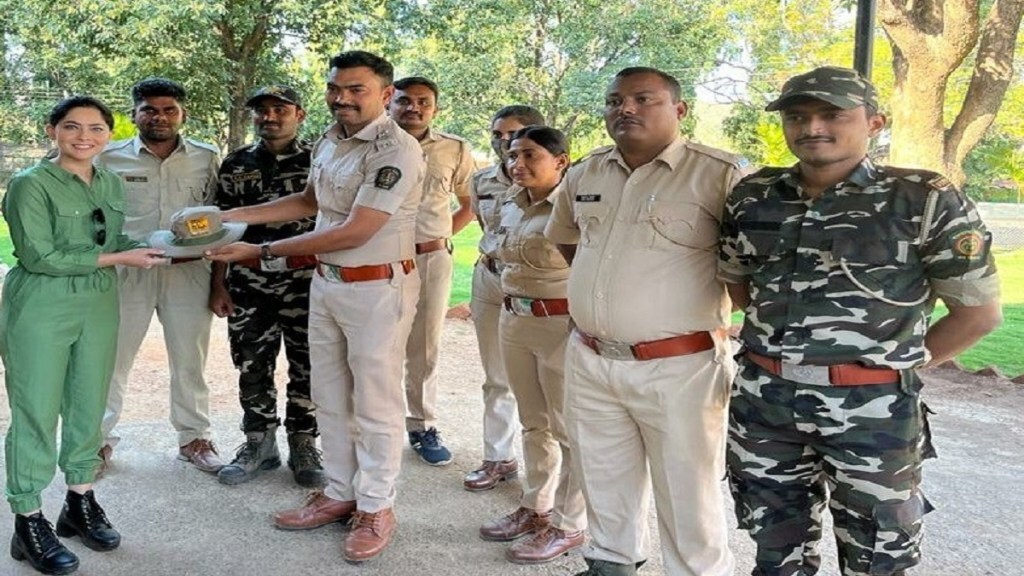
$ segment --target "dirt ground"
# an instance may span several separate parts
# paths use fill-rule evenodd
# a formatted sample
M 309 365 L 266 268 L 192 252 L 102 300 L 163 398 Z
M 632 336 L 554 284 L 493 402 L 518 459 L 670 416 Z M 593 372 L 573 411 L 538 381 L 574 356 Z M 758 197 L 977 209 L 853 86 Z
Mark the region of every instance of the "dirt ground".
M 542 567 L 514 567 L 501 560 L 502 545 L 480 541 L 474 534 L 481 521 L 513 510 L 518 500 L 518 482 L 506 483 L 490 493 L 474 495 L 461 490 L 461 476 L 480 461 L 481 371 L 471 322 L 452 318 L 446 323 L 441 368 L 441 428 L 456 460 L 444 469 L 424 466 L 407 449 L 399 489 L 400 530 L 392 547 L 378 560 L 361 567 L 347 566 L 337 559 L 337 531 L 286 534 L 269 528 L 267 519 L 271 511 L 299 503 L 303 492 L 291 483 L 286 469 L 271 472 L 249 484 L 229 488 L 173 459 L 174 434 L 167 420 L 167 367 L 159 325 L 155 320 L 132 373 L 121 428 L 123 439 L 111 474 L 98 485 L 109 514 L 130 540 L 114 555 L 96 555 L 74 543 L 74 551 L 84 553 L 82 574 L 124 575 L 321 574 L 400 575 L 573 574 L 584 566 L 576 554 Z M 925 399 L 936 412 L 931 419 L 940 458 L 925 465 L 925 491 L 938 509 L 926 521 L 925 562 L 911 573 L 919 576 L 1024 575 L 1024 537 L 1021 533 L 1020 477 L 1024 476 L 1024 386 L 1005 379 L 944 369 L 927 372 Z M 237 427 L 241 414 L 236 395 L 236 373 L 228 356 L 224 321 L 214 321 L 206 375 L 210 388 L 214 439 L 227 458 L 243 437 Z M 749 574 L 754 550 L 746 534 L 735 530 L 729 535 L 737 560 L 736 575 Z M 44 495 L 44 508 L 55 520 L 64 488 L 59 477 Z M 0 575 L 33 573 L 4 554 L 0 556 Z M 650 563 L 640 574 L 663 575 L 655 530 Z M 833 543 L 824 542 L 823 574 L 837 574 Z M 5 391 L 0 390 L 0 428 L 6 430 L 9 414 Z M 0 518 L 0 543 L 9 535 L 11 521 Z

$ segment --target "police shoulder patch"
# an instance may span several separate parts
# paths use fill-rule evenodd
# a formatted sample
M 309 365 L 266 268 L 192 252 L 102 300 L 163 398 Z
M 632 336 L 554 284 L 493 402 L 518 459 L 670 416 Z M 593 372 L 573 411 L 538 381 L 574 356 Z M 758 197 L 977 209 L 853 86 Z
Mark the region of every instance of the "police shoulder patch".
M 984 238 L 981 232 L 974 229 L 959 232 L 952 237 L 952 250 L 956 255 L 970 259 L 976 258 L 981 255 L 984 249 Z
M 400 180 L 402 176 L 401 170 L 393 166 L 386 166 L 379 169 L 375 177 L 374 186 L 379 189 L 388 190 L 392 189 Z

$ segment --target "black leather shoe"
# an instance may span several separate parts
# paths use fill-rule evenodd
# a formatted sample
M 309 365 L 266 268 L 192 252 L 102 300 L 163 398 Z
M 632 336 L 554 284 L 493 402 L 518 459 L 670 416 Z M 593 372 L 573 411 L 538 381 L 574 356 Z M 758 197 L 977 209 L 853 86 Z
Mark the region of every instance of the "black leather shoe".
M 55 575 L 63 575 L 73 573 L 79 566 L 79 559 L 61 543 L 54 532 L 52 526 L 39 511 L 31 516 L 15 515 L 15 531 L 12 537 L 11 546 L 11 554 L 14 559 L 20 561 L 27 560 L 38 571 L 44 574 Z
M 90 490 L 83 495 L 68 491 L 63 509 L 56 525 L 56 533 L 62 537 L 80 536 L 84 545 L 91 549 L 98 551 L 108 551 L 116 549 L 119 545 L 121 540 L 120 534 L 113 528 L 106 516 L 104 511 L 96 501 L 93 490 Z

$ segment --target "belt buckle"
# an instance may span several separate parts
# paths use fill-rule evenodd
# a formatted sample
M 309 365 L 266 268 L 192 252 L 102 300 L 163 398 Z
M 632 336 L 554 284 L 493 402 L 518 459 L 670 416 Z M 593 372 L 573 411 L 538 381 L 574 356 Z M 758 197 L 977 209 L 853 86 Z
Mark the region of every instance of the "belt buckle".
M 288 270 L 287 263 L 287 257 L 277 257 L 271 260 L 261 260 L 260 266 L 262 271 L 271 272 L 280 272 Z
M 533 316 L 532 303 L 534 299 L 517 297 L 510 297 L 510 307 L 513 314 L 521 316 Z
M 627 343 L 601 340 L 596 338 L 594 341 L 597 351 L 600 356 L 614 360 L 635 360 L 636 358 L 632 349 L 632 345 Z
M 818 366 L 797 364 L 781 362 L 781 374 L 782 378 L 795 382 L 812 385 L 825 386 L 831 386 L 829 370 L 829 366 Z
M 324 263 L 321 263 L 319 268 L 322 276 L 326 279 L 333 282 L 344 282 L 344 281 L 341 275 L 341 267 Z

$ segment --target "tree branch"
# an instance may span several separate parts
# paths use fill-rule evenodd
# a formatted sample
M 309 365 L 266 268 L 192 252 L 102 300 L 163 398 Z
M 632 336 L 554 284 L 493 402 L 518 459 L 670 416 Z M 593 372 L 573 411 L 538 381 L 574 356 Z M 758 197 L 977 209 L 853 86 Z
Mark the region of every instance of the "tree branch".
M 944 156 L 947 164 L 960 165 L 968 153 L 980 140 L 994 119 L 1012 78 L 1014 53 L 1021 20 L 1024 13 L 1024 0 L 995 0 L 986 19 L 978 48 L 973 75 L 960 111 L 947 133 Z

